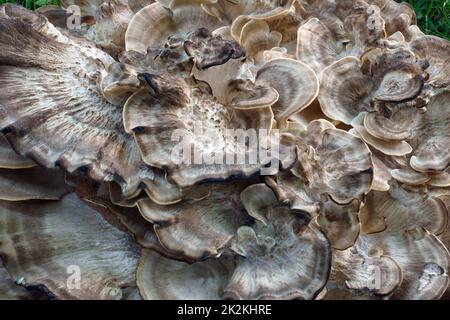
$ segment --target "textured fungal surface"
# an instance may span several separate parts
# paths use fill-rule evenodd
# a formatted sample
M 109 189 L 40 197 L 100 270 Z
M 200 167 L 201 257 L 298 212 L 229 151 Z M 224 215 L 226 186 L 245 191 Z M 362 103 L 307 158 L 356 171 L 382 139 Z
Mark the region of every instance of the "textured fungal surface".
M 220 299 L 433 300 L 449 298 L 450 246 L 450 41 L 421 33 L 412 7 L 390 0 L 265 0 L 120 0 L 72 1 L 31 11 L 13 4 L 0 5 L 0 299 L 102 299 L 109 300 Z

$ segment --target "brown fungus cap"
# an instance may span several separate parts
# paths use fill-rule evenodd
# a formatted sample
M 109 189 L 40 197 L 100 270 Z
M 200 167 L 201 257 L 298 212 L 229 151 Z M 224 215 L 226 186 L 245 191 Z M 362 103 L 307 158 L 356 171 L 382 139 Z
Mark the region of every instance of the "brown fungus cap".
M 140 158 L 139 151 L 132 137 L 126 134 L 122 127 L 122 110 L 106 102 L 96 90 L 96 74 L 104 68 L 104 64 L 111 58 L 87 42 L 75 42 L 68 38 L 62 43 L 41 34 L 17 19 L 1 18 L 0 27 L 8 35 L 0 39 L 3 49 L 0 55 L 0 83 L 4 86 L 14 86 L 16 91 L 1 91 L 0 96 L 0 112 L 3 116 L 0 121 L 0 126 L 16 151 L 44 166 L 51 168 L 59 166 L 70 172 L 81 170 L 96 181 L 117 180 L 126 192 L 135 190 L 147 171 Z M 39 58 L 35 54 L 35 45 L 41 48 Z M 41 87 L 41 94 L 35 95 L 35 87 Z
M 5 266 L 15 281 L 30 285 L 42 285 L 60 299 L 121 299 L 123 295 L 121 289 L 133 286 L 135 269 L 137 265 L 138 255 L 137 246 L 133 243 L 130 237 L 111 226 L 96 212 L 88 207 L 72 193 L 64 197 L 61 201 L 43 202 L 21 202 L 17 203 L 0 201 L 1 208 L 0 213 L 0 253 L 6 260 Z M 83 273 L 80 282 L 80 288 L 67 282 L 68 270 L 74 273 L 77 265 Z M 7 229 L 6 225 L 15 225 L 14 229 Z M 90 259 L 85 259 L 88 253 Z M 26 254 L 21 254 L 23 249 Z M 92 249 L 96 252 L 93 256 Z M 71 233 L 71 237 L 66 236 Z

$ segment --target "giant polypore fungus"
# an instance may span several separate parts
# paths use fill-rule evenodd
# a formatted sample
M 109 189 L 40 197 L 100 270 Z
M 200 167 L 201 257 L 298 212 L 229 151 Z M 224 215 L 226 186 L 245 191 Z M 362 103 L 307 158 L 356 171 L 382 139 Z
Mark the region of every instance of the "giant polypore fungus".
M 0 294 L 0 299 L 434 299 L 449 297 L 450 125 L 450 42 L 421 33 L 412 8 L 391 0 L 275 0 L 267 1 L 247 0 L 66 0 L 61 7 L 47 6 L 33 12 L 12 4 L 0 5 Z

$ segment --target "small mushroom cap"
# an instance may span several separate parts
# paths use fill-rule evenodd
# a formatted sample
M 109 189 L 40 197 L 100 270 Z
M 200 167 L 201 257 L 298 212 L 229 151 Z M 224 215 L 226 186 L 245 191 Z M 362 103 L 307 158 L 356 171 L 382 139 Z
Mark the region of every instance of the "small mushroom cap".
M 138 90 L 141 84 L 137 76 L 138 71 L 133 68 L 129 65 L 122 63 L 112 63 L 107 69 L 105 75 L 101 78 L 100 86 L 102 93 L 106 100 L 112 104 L 119 106 L 122 106 L 131 95 Z
M 278 200 L 272 190 L 264 184 L 256 184 L 248 187 L 240 193 L 240 197 L 241 201 L 249 215 L 259 221 L 265 224 L 267 223 L 265 215 L 267 211 L 279 204 Z
M 450 45 L 449 41 L 433 36 L 425 36 L 425 35 L 414 40 L 410 44 L 410 48 L 419 58 L 426 59 L 429 64 L 427 71 L 429 78 L 428 83 L 437 88 L 445 88 L 450 86 L 450 82 L 448 78 L 448 75 L 450 71 L 449 62 Z
M 139 252 L 131 237 L 107 223 L 98 213 L 79 200 L 75 194 L 71 193 L 67 195 L 59 201 L 46 202 L 42 201 L 20 202 L 10 202 L 0 201 L 0 253 L 5 259 L 5 266 L 15 281 L 19 281 L 28 286 L 43 286 L 60 299 L 122 299 L 122 289 L 135 285 L 134 273 L 137 266 Z M 79 288 L 76 282 L 68 282 L 68 276 L 75 274 L 78 269 L 81 273 Z M 14 226 L 14 228 L 5 228 L 5 226 Z
M 167 9 L 162 6 L 158 1 L 145 7 L 134 15 L 128 26 L 125 37 L 125 45 L 126 51 L 135 51 L 146 55 L 148 47 L 152 46 L 156 46 L 162 42 L 161 39 L 167 39 L 168 37 L 176 32 L 176 28 L 173 23 L 172 18 L 172 13 Z M 147 32 L 147 30 L 157 30 L 161 32 Z
M 166 41 L 171 36 L 180 36 L 203 27 L 210 30 L 214 30 L 224 25 L 220 21 L 204 12 L 200 6 L 200 1 L 175 1 L 170 4 L 170 8 L 166 8 L 158 2 L 151 4 L 144 8 L 134 15 L 128 26 L 125 37 L 126 50 L 131 52 L 131 50 L 146 54 L 149 47 L 162 47 Z
M 393 237 L 385 240 L 382 247 L 386 255 L 390 256 L 398 263 L 402 270 L 403 276 L 403 280 L 400 286 L 393 294 L 392 299 L 407 299 L 411 300 L 432 299 L 439 299 L 448 287 L 449 281 L 447 272 L 449 267 L 449 256 L 448 252 L 442 243 L 432 234 L 421 228 L 417 228 L 406 231 L 402 237 Z
M 151 300 L 210 300 L 208 299 L 216 300 L 220 299 L 222 289 L 227 280 L 228 274 L 228 268 L 218 259 L 211 259 L 201 262 L 190 264 L 166 258 L 151 250 L 143 250 L 137 273 L 137 283 L 140 291 L 144 299 Z
M 33 168 L 18 170 L 0 169 L 0 199 L 8 201 L 19 201 L 39 199 L 48 200 L 58 200 L 71 191 L 71 187 L 65 184 L 63 171 L 38 167 L 31 167 Z
M 362 199 L 370 190 L 373 178 L 373 165 L 370 151 L 366 144 L 360 139 L 342 130 L 332 128 L 322 129 L 321 124 L 325 121 L 313 121 L 308 127 L 306 143 L 310 145 L 309 149 L 305 150 L 299 149 L 298 156 L 298 172 L 306 177 L 310 188 L 319 194 L 328 194 L 336 202 L 340 204 L 347 204 L 354 199 Z
M 125 0 L 109 0 L 99 5 L 97 9 L 95 24 L 90 27 L 84 35 L 84 37 L 95 42 L 98 47 L 102 48 L 113 56 L 116 57 L 124 51 L 125 47 L 125 35 L 128 25 L 134 14 Z
M 350 123 L 354 129 L 353 133 L 363 139 L 366 143 L 382 153 L 386 155 L 393 156 L 403 156 L 411 153 L 413 149 L 410 144 L 405 141 L 396 141 L 392 140 L 388 141 L 377 138 L 370 134 L 364 126 L 364 120 L 367 114 L 368 113 L 362 112 Z
M 260 20 L 250 20 L 243 26 L 240 33 L 239 42 L 245 50 L 247 57 L 251 59 L 256 65 L 262 62 L 264 58 L 263 56 L 264 50 L 268 50 L 274 47 L 278 47 L 280 45 L 282 38 L 282 34 L 276 31 L 271 31 L 266 21 Z
M 345 253 L 336 252 L 336 256 L 334 268 L 347 274 L 347 283 L 356 287 L 367 286 L 367 280 L 362 283 L 359 280 L 361 274 L 344 261 L 352 263 L 366 263 L 371 269 L 365 268 L 363 275 L 370 271 L 369 282 L 371 288 L 383 288 L 385 279 L 392 284 L 399 284 L 389 296 L 390 299 L 420 300 L 427 299 L 439 299 L 447 288 L 449 282 L 447 273 L 449 261 L 449 253 L 441 242 L 431 233 L 420 227 L 412 227 L 399 233 L 391 233 L 387 231 L 370 235 L 364 235 L 360 236 L 356 245 Z M 373 262 L 374 257 L 387 257 L 393 260 L 401 270 L 400 282 L 389 281 L 399 277 L 384 277 L 385 266 Z M 360 255 L 359 261 L 352 255 L 352 251 Z M 343 261 L 338 261 L 344 257 Z M 366 280 L 364 276 L 362 280 Z
M 340 121 L 346 124 L 350 125 L 352 121 L 361 111 L 370 110 L 370 106 L 368 96 L 374 88 L 371 78 L 361 72 L 361 65 L 359 60 L 355 57 L 346 57 L 336 62 L 324 70 L 322 75 L 320 92 L 318 97 L 322 110 L 326 116 L 334 120 Z
M 243 130 L 253 129 L 254 138 L 258 139 L 258 129 L 265 129 L 270 134 L 273 115 L 269 107 L 259 108 L 248 110 L 233 110 L 217 102 L 208 91 L 196 85 L 191 85 L 181 78 L 168 75 L 154 75 L 146 74 L 151 89 L 144 88 L 133 95 L 127 102 L 124 108 L 124 125 L 127 132 L 134 134 L 136 141 L 140 148 L 143 160 L 151 166 L 162 168 L 168 168 L 169 179 L 174 182 L 182 188 L 191 186 L 198 182 L 209 179 L 226 179 L 235 174 L 249 176 L 259 171 L 266 163 L 260 163 L 254 158 L 256 146 L 252 144 L 248 147 L 240 143 L 240 139 L 230 139 L 230 132 L 239 136 Z M 226 161 L 226 159 L 235 159 L 236 154 L 242 160 Z M 195 147 L 194 157 L 190 152 Z
M 362 227 L 362 232 L 367 233 L 378 232 L 384 230 L 391 232 L 396 232 L 410 228 L 412 226 L 419 226 L 425 228 L 431 232 L 438 235 L 444 231 L 448 222 L 447 210 L 440 199 L 427 195 L 422 195 L 408 191 L 400 186 L 396 183 L 392 181 L 390 190 L 387 192 L 372 192 L 367 196 L 367 200 L 360 214 Z
M 315 99 L 319 92 L 319 82 L 313 70 L 305 64 L 295 60 L 291 59 L 280 58 L 271 60 L 262 66 L 259 70 L 256 78 L 258 82 L 264 83 L 273 88 L 279 93 L 279 100 L 272 106 L 277 122 L 281 125 L 292 115 L 301 111 L 310 105 Z
M 319 226 L 331 243 L 334 249 L 339 250 L 344 250 L 354 245 L 358 237 L 360 232 L 359 213 L 361 205 L 360 201 L 354 199 L 350 204 L 344 205 L 340 205 L 329 199 L 327 201 L 321 204 L 321 209 L 316 221 Z
M 338 52 L 337 52 L 339 44 L 334 38 L 330 30 L 317 18 L 311 18 L 298 29 L 297 40 L 296 58 L 301 61 L 309 65 L 316 73 L 320 77 L 324 69 L 334 63 L 338 58 Z

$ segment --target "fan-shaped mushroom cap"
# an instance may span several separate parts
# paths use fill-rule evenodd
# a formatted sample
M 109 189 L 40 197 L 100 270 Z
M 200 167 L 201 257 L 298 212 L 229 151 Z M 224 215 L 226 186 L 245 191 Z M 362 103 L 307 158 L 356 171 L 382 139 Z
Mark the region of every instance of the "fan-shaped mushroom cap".
M 125 35 L 128 25 L 134 14 L 128 5 L 127 1 L 123 0 L 108 0 L 97 7 L 96 23 L 90 27 L 84 36 L 88 39 L 93 41 L 99 46 L 114 56 L 118 56 L 125 48 Z
M 0 41 L 2 48 L 0 55 L 0 83 L 2 87 L 14 87 L 15 91 L 1 90 L 0 95 L 0 128 L 6 133 L 15 150 L 42 165 L 50 168 L 57 165 L 72 173 L 79 168 L 96 181 L 113 180 L 119 182 L 124 190 L 133 192 L 137 187 L 141 179 L 145 178 L 147 171 L 141 160 L 139 151 L 132 137 L 124 133 L 122 125 L 122 109 L 105 102 L 96 89 L 96 73 L 104 69 L 102 62 L 108 55 L 84 42 L 74 42 L 60 43 L 36 32 L 29 26 L 16 19 L 0 19 L 0 27 L 2 34 Z M 35 47 L 41 48 L 37 55 Z
M 248 187 L 240 193 L 240 197 L 241 201 L 247 212 L 250 216 L 263 223 L 266 224 L 267 222 L 265 215 L 268 210 L 272 210 L 269 208 L 278 206 L 279 202 L 273 191 L 264 184 L 256 184 Z
M 361 111 L 370 110 L 369 102 L 367 98 L 375 86 L 368 75 L 364 75 L 361 71 L 361 65 L 359 60 L 354 57 L 346 57 L 336 62 L 324 70 L 322 75 L 320 92 L 318 97 L 322 110 L 329 118 L 340 121 L 346 124 L 351 124 L 351 122 Z
M 258 71 L 256 79 L 258 83 L 262 83 L 275 89 L 279 94 L 279 98 L 277 102 L 271 106 L 279 126 L 285 126 L 284 122 L 292 115 L 301 111 L 310 105 L 318 95 L 319 91 L 319 82 L 314 72 L 306 65 L 300 62 L 290 59 L 281 58 L 271 60 L 262 66 Z
M 371 112 L 366 114 L 364 118 L 364 126 L 368 133 L 374 137 L 386 141 L 401 141 L 405 140 L 410 137 L 411 133 L 409 129 L 410 125 L 410 114 L 409 110 L 405 110 L 403 109 L 391 115 L 391 117 L 387 118 L 377 112 Z
M 257 172 L 263 166 L 268 163 L 260 163 L 253 157 L 258 146 L 252 142 L 248 147 L 233 139 L 234 129 L 238 129 L 237 133 L 249 129 L 257 130 L 262 129 L 271 130 L 273 113 L 268 106 L 245 111 L 233 110 L 216 102 L 210 93 L 198 86 L 189 84 L 183 79 L 168 75 L 154 75 L 146 74 L 145 77 L 152 88 L 144 88 L 133 95 L 127 102 L 124 108 L 124 125 L 127 132 L 133 133 L 142 153 L 142 157 L 146 163 L 155 167 L 168 168 L 169 178 L 181 187 L 188 187 L 200 181 L 208 179 L 225 179 L 234 174 L 241 174 L 247 176 Z M 235 159 L 236 154 L 242 160 L 224 161 L 228 159 Z M 194 150 L 193 157 L 190 150 Z
M 308 184 L 311 189 L 320 194 L 329 194 L 334 201 L 341 204 L 347 204 L 354 199 L 361 199 L 365 194 L 369 192 L 373 177 L 373 165 L 370 151 L 363 141 L 356 137 L 342 130 L 331 128 L 322 129 L 321 124 L 327 121 L 314 121 L 308 126 L 306 142 L 310 147 L 308 150 L 299 150 L 297 174 L 304 175 Z M 333 124 L 328 123 L 328 126 Z
M 370 6 L 362 1 L 358 1 L 351 13 L 344 15 L 342 22 L 332 11 L 338 11 L 337 4 L 334 8 L 330 7 L 312 15 L 306 14 L 311 18 L 298 29 L 296 55 L 298 60 L 302 61 L 310 65 L 320 78 L 324 69 L 340 59 L 350 56 L 358 57 L 371 48 L 376 47 L 378 41 L 385 38 L 384 21 L 378 12 L 372 10 Z
M 69 194 L 60 201 L 54 202 L 20 202 L 16 203 L 1 201 L 0 220 L 0 253 L 5 259 L 5 266 L 15 281 L 31 286 L 41 285 L 61 299 L 120 299 L 122 295 L 122 288 L 131 287 L 135 284 L 134 275 L 139 254 L 138 250 L 131 237 L 113 227 L 104 221 L 98 213 L 84 204 L 73 194 Z M 15 226 L 12 229 L 5 226 Z M 77 271 L 80 277 L 77 281 Z
M 186 52 L 189 56 L 193 58 L 196 68 L 201 70 L 227 63 L 231 59 L 239 59 L 245 57 L 245 52 L 236 41 L 224 38 L 220 35 L 217 35 L 205 28 L 200 28 L 189 33 L 183 45 Z
M 356 117 L 355 117 L 351 123 L 354 129 L 352 129 L 354 134 L 360 137 L 369 145 L 373 147 L 377 150 L 386 155 L 393 156 L 402 156 L 412 153 L 412 146 L 405 141 L 383 140 L 377 138 L 370 134 L 364 126 L 364 120 L 367 114 L 368 113 L 362 112 Z
M 160 206 L 146 199 L 139 201 L 138 207 L 144 218 L 155 224 L 155 231 L 162 244 L 172 252 L 180 253 L 185 257 L 195 260 L 200 260 L 209 257 L 219 256 L 230 241 L 239 227 L 248 224 L 251 220 L 240 202 L 239 193 L 249 184 L 236 182 L 234 183 L 208 184 L 210 194 L 205 198 L 198 200 L 187 200 L 170 206 Z
M 408 140 L 414 149 L 410 162 L 411 167 L 415 170 L 420 172 L 435 171 L 441 171 L 449 167 L 450 161 L 450 151 L 448 147 L 450 144 L 450 118 L 448 115 L 450 111 L 450 93 L 446 92 L 434 97 L 427 106 L 427 112 L 418 114 L 414 117 L 412 125 L 412 134 L 410 139 Z
M 267 210 L 265 214 L 266 224 L 258 221 L 251 227 L 244 226 L 239 229 L 232 245 L 232 249 L 242 257 L 237 257 L 236 266 L 230 277 L 228 282 L 224 289 L 224 297 L 236 299 L 282 299 L 291 298 L 312 299 L 321 291 L 327 280 L 331 261 L 331 253 L 328 239 L 320 232 L 307 226 L 310 217 L 300 212 L 291 211 L 285 207 L 276 207 L 271 210 Z
M 23 157 L 18 154 L 14 151 L 4 135 L 0 133 L 0 168 L 11 169 L 21 169 L 30 168 L 36 166 L 34 162 L 29 159 Z
M 339 46 L 344 46 L 334 39 L 332 34 L 328 28 L 317 18 L 311 18 L 298 29 L 297 40 L 297 46 L 296 55 L 297 59 L 309 65 L 316 73 L 320 77 L 324 69 L 334 63 L 338 58 L 338 54 Z
M 216 300 L 221 298 L 221 293 L 223 286 L 227 279 L 228 275 L 228 267 L 222 263 L 222 259 L 211 259 L 201 262 L 190 264 L 166 258 L 151 250 L 143 250 L 137 273 L 137 283 L 140 291 L 144 299 L 153 300 L 184 300 L 188 299 L 193 300 Z M 198 285 L 201 284 L 201 289 Z
M 371 235 L 360 236 L 354 248 L 342 253 L 336 252 L 333 268 L 338 272 L 343 272 L 346 276 L 347 283 L 357 289 L 361 288 L 361 284 L 367 286 L 367 277 L 363 276 L 368 272 L 362 272 L 362 280 L 360 270 L 347 266 L 348 262 L 358 263 L 352 256 L 353 251 L 361 255 L 363 259 L 359 263 L 367 263 L 370 268 L 362 271 L 370 271 L 369 280 L 370 288 L 374 289 L 386 287 L 387 283 L 393 285 L 389 286 L 394 290 L 389 297 L 395 299 L 419 300 L 424 299 L 439 299 L 445 291 L 449 283 L 447 273 L 449 265 L 449 253 L 441 242 L 432 234 L 420 227 L 412 227 L 408 230 L 394 234 L 384 232 Z M 378 264 L 371 264 L 364 261 L 368 256 L 389 257 L 401 270 L 400 282 L 391 280 L 399 279 L 395 274 L 386 274 L 387 269 L 383 266 Z M 395 272 L 396 267 L 390 270 Z M 395 289 L 394 283 L 398 283 Z
M 374 49 L 365 53 L 361 63 L 356 57 L 348 57 L 336 62 L 325 70 L 322 75 L 321 92 L 318 97 L 323 111 L 330 118 L 349 124 L 362 111 L 376 111 L 390 115 L 393 111 L 386 104 L 398 104 L 415 100 L 422 91 L 424 84 L 424 70 L 426 64 L 418 62 L 413 52 L 403 47 L 393 49 L 385 48 Z
M 131 52 L 131 50 L 146 54 L 149 47 L 162 47 L 163 45 L 170 36 L 179 37 L 183 37 L 189 32 L 202 28 L 206 28 L 210 30 L 214 30 L 224 25 L 220 21 L 204 12 L 200 6 L 200 0 L 195 1 L 173 1 L 170 6 L 170 9 L 164 7 L 158 2 L 152 4 L 144 8 L 134 15 L 129 25 L 125 36 L 126 50 Z
M 450 171 L 447 169 L 446 171 L 435 173 L 430 174 L 430 179 L 427 184 L 430 186 L 437 187 L 449 187 L 450 185 Z
M 401 237 L 389 237 L 383 240 L 381 247 L 384 253 L 394 259 L 402 269 L 403 280 L 400 286 L 394 293 L 392 299 L 407 299 L 411 300 L 430 299 L 438 299 L 446 290 L 449 283 L 448 277 L 449 259 L 449 253 L 440 241 L 432 234 L 421 228 L 416 228 L 406 231 Z
M 71 188 L 64 183 L 64 174 L 62 171 L 47 169 L 39 167 L 33 167 L 33 168 L 18 170 L 0 169 L 0 199 L 10 201 L 20 201 L 37 199 L 52 200 L 58 200 L 64 195 L 70 192 Z
M 361 220 L 362 230 L 365 233 L 379 232 L 383 230 L 390 232 L 397 232 L 400 230 L 405 230 L 413 226 L 419 226 L 424 228 L 437 235 L 443 232 L 447 225 L 448 221 L 447 211 L 441 200 L 426 194 L 423 195 L 408 191 L 392 181 L 390 190 L 387 192 L 380 192 L 374 191 L 369 194 L 360 215 Z
M 394 179 L 401 183 L 414 186 L 421 185 L 426 183 L 431 179 L 428 175 L 415 171 L 412 169 L 408 167 L 403 167 L 405 168 L 395 169 L 391 170 L 391 174 Z
M 264 50 L 268 50 L 274 47 L 278 47 L 281 42 L 282 38 L 282 34 L 276 31 L 271 31 L 266 21 L 260 20 L 250 20 L 243 26 L 240 32 L 239 42 L 244 49 L 248 57 L 256 64 L 263 62 L 264 56 Z
M 289 205 L 289 207 L 295 210 L 301 210 L 308 213 L 312 216 L 317 215 L 320 209 L 320 205 L 316 198 L 315 194 L 308 187 L 304 180 L 294 175 L 290 172 L 280 172 L 275 179 L 271 177 L 266 177 L 266 183 L 273 191 L 280 202 Z
M 382 192 L 388 191 L 390 187 L 389 182 L 391 178 L 391 173 L 388 166 L 376 155 L 375 156 L 372 152 L 372 159 L 374 166 L 374 176 L 372 185 L 371 190 L 378 191 L 384 191 Z

